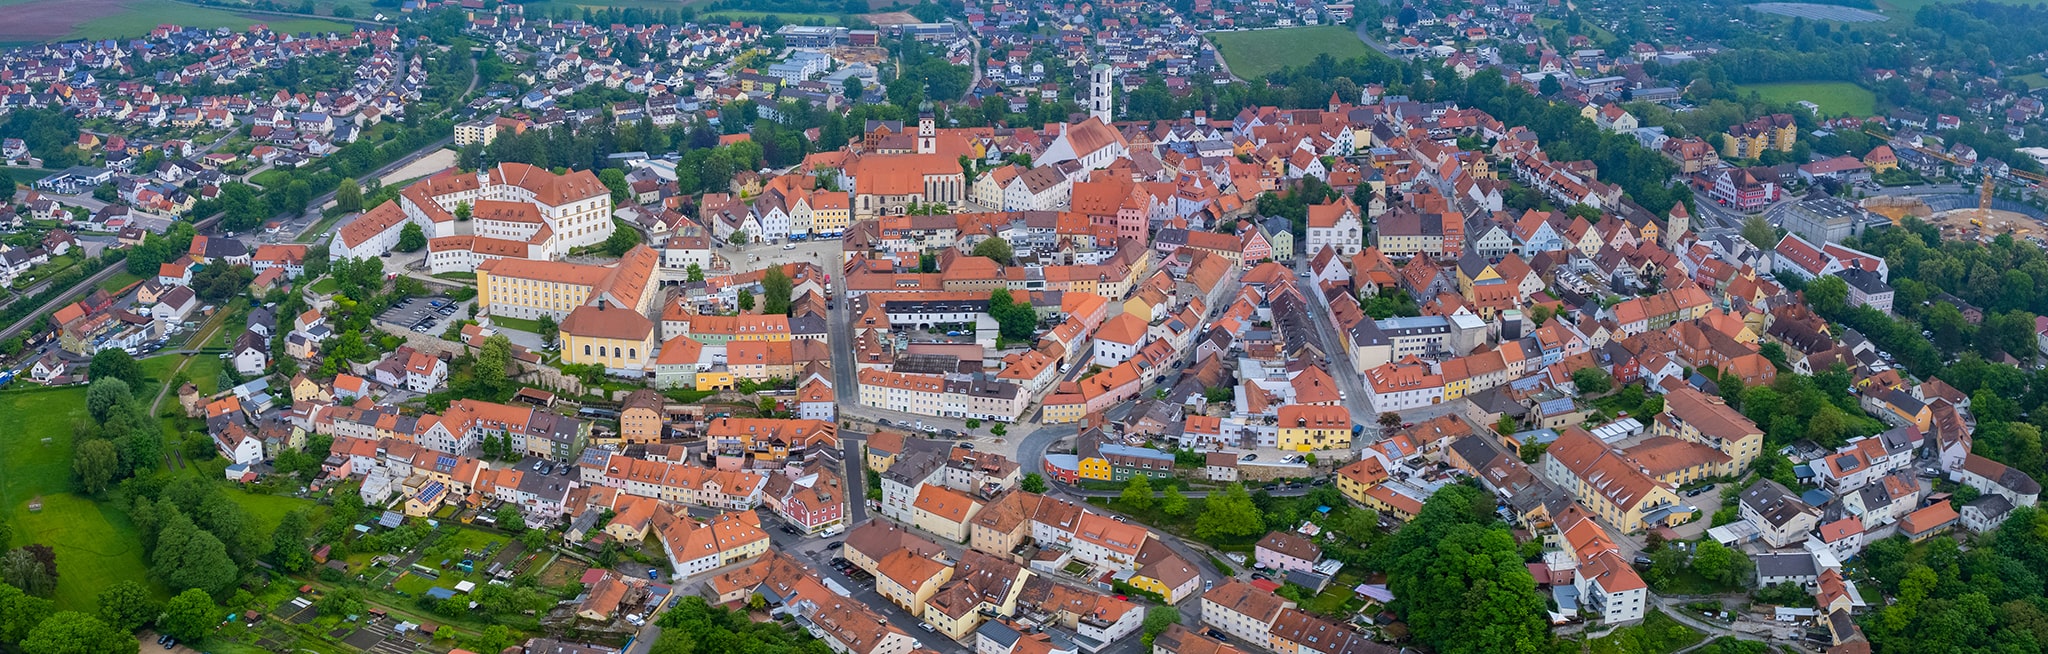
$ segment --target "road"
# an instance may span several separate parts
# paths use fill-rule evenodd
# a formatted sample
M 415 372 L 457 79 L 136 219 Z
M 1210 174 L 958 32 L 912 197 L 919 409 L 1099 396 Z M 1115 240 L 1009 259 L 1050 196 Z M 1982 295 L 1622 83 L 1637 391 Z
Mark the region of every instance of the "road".
M 71 289 L 39 307 L 19 321 L 0 329 L 0 342 L 11 338 L 29 325 L 36 322 L 36 318 L 68 303 L 83 290 L 93 288 L 99 283 L 113 276 L 116 272 L 124 269 L 122 264 L 117 262 L 82 280 L 75 285 Z
M 1352 414 L 1354 424 L 1363 425 L 1364 429 L 1354 441 L 1354 447 L 1363 447 L 1379 440 L 1379 426 L 1374 418 L 1379 413 L 1371 404 L 1363 378 L 1358 372 L 1345 341 L 1337 331 L 1327 299 L 1311 278 L 1301 276 L 1307 273 L 1308 258 L 1296 257 L 1297 274 L 1295 280 L 1297 288 L 1303 295 L 1313 298 L 1310 312 L 1317 337 L 1327 355 L 1326 370 L 1337 382 L 1343 397 L 1340 403 Z

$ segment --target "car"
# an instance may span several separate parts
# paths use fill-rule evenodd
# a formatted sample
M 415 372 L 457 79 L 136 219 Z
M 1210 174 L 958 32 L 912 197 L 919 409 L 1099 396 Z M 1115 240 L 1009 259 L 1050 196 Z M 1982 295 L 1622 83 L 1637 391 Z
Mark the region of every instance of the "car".
M 889 426 L 893 425 L 892 421 L 886 418 L 881 418 L 877 420 L 879 425 L 885 426 Z
M 1206 633 L 1208 636 L 1217 640 L 1227 642 L 1227 635 L 1219 629 L 1213 628 L 1209 628 Z
M 166 640 L 162 645 L 163 649 L 170 650 L 176 647 L 178 641 L 174 638 Z
M 798 535 L 802 532 L 791 526 L 785 525 L 780 528 L 784 533 L 792 535 Z
M 936 427 L 928 426 L 924 426 L 920 428 L 924 433 L 933 434 L 937 434 L 938 430 Z
M 1213 589 L 1215 582 L 1212 580 L 1205 580 L 1204 585 L 1204 591 L 1208 590 Z
M 841 566 L 850 565 L 850 561 L 842 557 L 834 557 L 830 562 L 835 566 Z
M 540 471 L 542 467 L 546 462 L 545 460 L 538 460 L 531 466 L 531 470 L 536 471 Z
M 974 443 L 963 442 L 958 444 L 961 449 L 974 450 L 975 448 Z
M 1303 279 L 1310 278 L 1311 274 L 1306 271 L 1302 271 L 1298 273 L 1298 277 Z
M 1250 575 L 1255 580 L 1270 580 L 1264 573 L 1255 572 Z
M 945 335 L 951 337 L 956 337 L 962 335 L 962 332 L 955 330 L 950 330 L 946 332 L 945 331 Z
M 784 244 L 781 249 L 786 251 L 791 250 L 795 250 L 796 248 L 795 244 L 791 243 L 792 244 Z
M 941 436 L 949 438 L 957 437 L 959 433 L 952 429 L 942 429 L 938 432 Z
M 1127 601 L 1130 599 L 1125 595 L 1120 594 L 1114 596 L 1117 600 L 1122 601 Z
M 832 541 L 826 546 L 830 549 L 842 549 L 844 544 L 843 541 Z
M 929 632 L 935 632 L 935 627 L 928 622 L 920 622 L 919 627 L 923 630 Z
M 1258 459 L 1258 455 L 1255 453 L 1244 453 L 1240 458 L 1241 461 L 1252 461 Z

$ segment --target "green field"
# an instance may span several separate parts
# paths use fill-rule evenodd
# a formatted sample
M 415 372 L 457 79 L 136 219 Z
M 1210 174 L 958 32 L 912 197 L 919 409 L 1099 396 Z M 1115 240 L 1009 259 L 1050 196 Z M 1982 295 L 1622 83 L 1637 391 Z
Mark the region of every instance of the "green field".
M 1256 79 L 1285 67 L 1309 64 L 1320 54 L 1327 54 L 1339 61 L 1374 54 L 1349 28 L 1338 26 L 1315 26 L 1310 27 L 1234 32 L 1216 32 L 1208 35 L 1223 56 L 1232 74 L 1241 79 Z
M 1736 94 L 1744 96 L 1753 91 L 1766 101 L 1788 103 L 1804 100 L 1818 104 L 1823 115 L 1831 116 L 1846 113 L 1857 116 L 1875 115 L 1875 95 L 1868 90 L 1849 82 L 1814 81 L 1810 82 L 1789 82 L 1743 85 L 1736 86 Z
M 498 316 L 491 316 L 490 319 L 496 327 L 520 331 L 539 335 L 540 327 L 538 320 L 521 319 Z
M 775 15 L 786 24 L 806 24 L 816 20 L 826 25 L 836 25 L 840 22 L 836 15 L 738 10 L 719 10 L 719 11 L 698 17 L 701 22 L 726 21 L 736 20 L 753 23 L 759 23 L 761 19 L 769 15 Z
M 353 30 L 353 25 L 334 21 L 310 18 L 296 19 L 291 18 L 246 16 L 221 9 L 184 4 L 168 0 L 139 0 L 126 5 L 120 13 L 96 18 L 80 23 L 68 37 L 72 39 L 109 39 L 141 36 L 169 20 L 185 27 L 242 29 L 261 22 L 274 31 L 285 33 L 338 31 L 345 32 Z
M 98 288 L 105 290 L 111 293 L 124 288 L 131 284 L 142 281 L 140 277 L 124 270 L 115 274 L 99 284 Z
M 73 420 L 85 419 L 84 386 L 55 389 L 27 389 L 0 394 L 0 503 L 0 510 L 14 530 L 12 547 L 41 542 L 56 550 L 60 584 L 56 597 L 59 609 L 92 610 L 98 590 L 126 578 L 150 583 L 137 530 L 124 513 L 74 493 L 70 461 Z M 29 512 L 27 503 L 38 496 L 43 503 L 41 511 Z
M 2038 72 L 2018 76 L 2010 78 L 2026 83 L 2030 89 L 2035 89 L 2048 88 L 2048 75 Z
M 1659 654 L 1675 652 L 1705 640 L 1706 634 L 1680 623 L 1658 610 L 1649 610 L 1643 622 L 1616 630 L 1604 637 L 1592 640 L 1589 649 L 1594 654 Z

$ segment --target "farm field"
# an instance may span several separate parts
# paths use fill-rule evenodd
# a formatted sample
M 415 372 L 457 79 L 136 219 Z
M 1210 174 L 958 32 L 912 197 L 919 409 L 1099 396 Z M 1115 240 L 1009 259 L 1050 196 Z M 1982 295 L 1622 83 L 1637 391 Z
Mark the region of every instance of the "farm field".
M 1347 28 L 1336 26 L 1315 26 L 1283 29 L 1212 33 L 1208 35 L 1225 59 L 1232 74 L 1241 79 L 1255 79 L 1286 67 L 1309 64 L 1320 54 L 1328 54 L 1339 61 L 1374 53 Z
M 70 462 L 72 422 L 85 417 L 83 385 L 56 389 L 29 389 L 0 394 L 0 513 L 13 528 L 13 547 L 39 542 L 51 546 L 57 553 L 60 582 L 56 600 L 59 609 L 93 611 L 98 590 L 126 578 L 150 583 L 138 531 L 125 514 L 74 492 Z M 27 504 L 36 497 L 43 503 L 40 511 L 30 512 Z M 163 597 L 162 588 L 151 586 Z
M 1767 101 L 1782 102 L 1810 101 L 1820 106 L 1821 114 L 1830 116 L 1845 113 L 1858 116 L 1874 115 L 1876 98 L 1872 92 L 1849 82 L 1781 82 L 1776 83 L 1741 85 L 1736 88 L 1739 96 L 1754 91 Z
M 0 29 L 0 43 L 30 43 L 59 40 L 120 38 L 141 36 L 162 23 L 173 22 L 182 26 L 205 28 L 225 27 L 239 29 L 261 22 L 281 32 L 322 31 L 345 31 L 353 28 L 349 24 L 313 18 L 298 19 L 246 16 L 222 9 L 184 4 L 168 0 L 0 0 L 0 6 L 8 7 L 9 19 Z
M 703 22 L 717 22 L 735 20 L 750 22 L 758 22 L 763 18 L 770 15 L 776 16 L 785 24 L 804 24 L 817 21 L 827 25 L 836 25 L 840 23 L 837 15 L 802 13 L 790 13 L 766 11 L 732 10 L 719 10 L 700 16 L 699 20 Z

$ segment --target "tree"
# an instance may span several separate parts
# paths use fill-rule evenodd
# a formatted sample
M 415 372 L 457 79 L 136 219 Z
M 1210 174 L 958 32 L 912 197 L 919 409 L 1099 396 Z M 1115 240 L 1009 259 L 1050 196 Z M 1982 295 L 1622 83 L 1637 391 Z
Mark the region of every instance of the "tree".
M 174 505 L 165 502 L 160 504 L 166 514 L 159 529 L 152 558 L 152 571 L 169 587 L 196 588 L 211 594 L 224 592 L 232 586 L 239 574 L 239 569 L 220 539 L 210 532 L 201 530 Z
M 73 467 L 82 489 L 88 494 L 97 495 L 106 490 L 108 486 L 119 473 L 121 466 L 118 453 L 113 443 L 103 439 L 96 439 L 80 443 L 75 447 Z
M 618 257 L 622 256 L 643 242 L 642 233 L 623 221 L 614 219 L 614 227 L 611 233 L 600 246 L 600 250 L 608 256 Z
M 125 579 L 101 590 L 97 597 L 98 614 L 101 619 L 117 629 L 132 632 L 148 623 L 158 615 L 159 610 L 146 588 L 136 580 Z
M 468 201 L 458 202 L 453 213 L 454 217 L 457 222 L 466 222 L 472 219 L 473 213 L 472 205 Z
M 543 314 L 536 322 L 536 329 L 541 339 L 543 350 L 554 350 L 559 344 L 560 329 L 557 320 L 550 314 Z
M 1555 75 L 1544 77 L 1539 84 L 1538 91 L 1542 96 L 1554 96 L 1562 91 L 1562 85 Z
M 1729 549 L 1713 539 L 1709 538 L 1700 541 L 1692 556 L 1692 568 L 1704 578 L 1725 585 L 1732 586 L 1739 583 L 1746 572 L 1746 557 L 1734 550 Z
M 1377 419 L 1377 423 L 1384 428 L 1392 428 L 1400 426 L 1402 423 L 1400 416 L 1394 412 L 1382 412 Z
M 18 643 L 24 640 L 33 629 L 54 611 L 54 605 L 51 600 L 35 597 L 11 585 L 0 583 L 0 643 Z
M 743 230 L 737 230 L 730 234 L 728 238 L 728 242 L 735 246 L 744 246 L 751 242 L 750 236 Z
M 972 251 L 973 256 L 990 258 L 1003 265 L 1011 265 L 1014 260 L 1014 250 L 1010 243 L 1000 237 L 991 237 L 975 245 Z
M 738 308 L 744 312 L 749 312 L 753 310 L 755 306 L 754 294 L 748 289 L 743 288 L 738 290 L 737 295 L 737 300 Z
M 518 506 L 514 504 L 508 503 L 500 506 L 494 515 L 498 528 L 517 533 L 526 530 L 525 518 Z
M 53 614 L 39 623 L 18 646 L 26 654 L 138 654 L 140 641 L 130 635 L 89 614 L 75 611 L 64 611 Z
M 507 373 L 512 361 L 509 338 L 502 334 L 496 334 L 486 340 L 479 350 L 473 370 L 474 377 L 479 387 L 494 396 L 500 395 L 510 389 L 511 382 Z
M 1763 251 L 1771 251 L 1775 249 L 1779 240 L 1777 230 L 1761 215 L 1755 215 L 1745 218 L 1742 222 L 1740 233 L 1743 238 Z
M 1038 319 L 1036 312 L 1028 303 L 1020 304 L 1014 301 L 1008 289 L 998 288 L 991 292 L 989 308 L 989 315 L 998 322 L 1000 337 L 1005 340 L 1027 342 L 1035 335 Z
M 312 560 L 306 544 L 306 539 L 310 532 L 310 524 L 302 510 L 293 510 L 284 515 L 277 528 L 273 531 L 271 557 L 273 562 L 279 569 L 289 573 L 303 572 L 310 567 Z
M 1607 392 L 1613 388 L 1613 378 L 1605 371 L 1596 367 L 1588 367 L 1572 371 L 1571 379 L 1581 395 L 1599 395 Z
M 395 249 L 401 252 L 415 252 L 423 248 L 428 244 L 422 228 L 416 223 L 408 222 L 402 228 L 398 242 Z
M 1155 499 L 1149 483 L 1149 479 L 1146 475 L 1138 474 L 1131 477 L 1128 481 L 1120 497 L 1120 503 L 1127 510 L 1133 512 L 1144 512 L 1152 507 Z
M 4 170 L 0 170 L 0 202 L 10 201 L 15 195 L 16 191 L 16 184 L 12 174 Z
M 1508 652 L 1531 654 L 1551 650 L 1545 599 L 1539 594 L 1511 535 L 1492 515 L 1493 499 L 1473 486 L 1447 485 L 1426 501 L 1416 518 L 1374 548 L 1373 555 L 1387 570 L 1394 611 L 1408 622 L 1415 638 L 1437 651 L 1452 654 Z
M 1165 631 L 1173 625 L 1180 623 L 1181 617 L 1176 607 L 1169 605 L 1147 608 L 1143 620 L 1143 629 L 1142 644 L 1147 650 L 1151 649 L 1156 636 Z
M 1020 482 L 1020 487 L 1027 492 L 1036 493 L 1044 493 L 1047 489 L 1047 483 L 1043 476 L 1039 473 L 1033 472 L 1025 475 Z
M 790 313 L 791 305 L 792 282 L 780 266 L 771 266 L 764 271 L 762 283 L 764 294 L 763 313 L 771 315 L 786 315 Z
M 1233 483 L 1226 487 L 1221 495 L 1212 494 L 1207 500 L 1204 511 L 1197 519 L 1195 534 L 1205 540 L 1218 540 L 1243 539 L 1265 532 L 1263 519 L 1259 510 L 1241 484 Z
M 702 282 L 705 276 L 703 268 L 697 263 L 692 262 L 686 270 L 687 276 L 686 281 L 693 283 Z
M 347 213 L 360 212 L 363 208 L 363 197 L 361 187 L 354 179 L 344 178 L 338 185 L 334 192 L 334 199 L 337 210 Z
M 158 621 L 158 629 L 164 633 L 180 640 L 195 641 L 206 636 L 221 619 L 221 609 L 207 593 L 195 588 L 184 591 L 165 604 L 163 614 Z
M 624 206 L 632 196 L 631 189 L 623 170 L 616 168 L 607 168 L 600 171 L 598 176 L 601 183 L 609 189 L 614 206 Z
M 95 377 L 87 392 L 86 403 L 88 414 L 95 421 L 103 424 L 111 419 L 115 411 L 127 409 L 134 404 L 130 384 L 117 377 Z
M 27 547 L 7 551 L 4 556 L 0 556 L 0 582 L 18 588 L 31 595 L 39 597 L 53 597 L 57 584 L 57 577 L 53 562 L 49 563 L 40 560 Z
M 109 379 L 118 379 L 127 383 L 130 389 L 143 386 L 145 378 L 139 364 L 125 351 L 119 348 L 106 348 L 95 353 L 88 368 L 88 375 L 92 380 Z
M 1162 512 L 1169 517 L 1178 518 L 1186 514 L 1189 508 L 1187 499 L 1176 486 L 1169 486 L 1160 498 L 1159 505 Z

